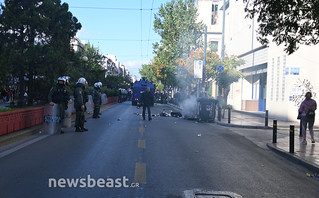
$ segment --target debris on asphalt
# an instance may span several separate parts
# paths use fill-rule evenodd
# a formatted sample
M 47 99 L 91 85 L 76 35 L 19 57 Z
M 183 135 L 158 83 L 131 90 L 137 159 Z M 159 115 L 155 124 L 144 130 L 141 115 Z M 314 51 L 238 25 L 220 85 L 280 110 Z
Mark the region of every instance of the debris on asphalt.
M 306 176 L 309 177 L 319 178 L 319 173 L 313 173 L 315 174 L 307 173 L 306 172 Z
M 306 176 L 309 177 L 313 177 L 313 175 L 309 173 L 306 173 Z
M 171 112 L 171 116 L 174 117 L 182 117 L 182 114 L 179 112 Z
M 165 112 L 161 112 L 160 115 L 162 117 L 169 117 L 170 115 L 169 114 Z
M 196 135 L 199 137 L 201 137 L 201 134 Z
M 120 117 L 119 119 L 118 117 L 117 121 L 121 121 Z

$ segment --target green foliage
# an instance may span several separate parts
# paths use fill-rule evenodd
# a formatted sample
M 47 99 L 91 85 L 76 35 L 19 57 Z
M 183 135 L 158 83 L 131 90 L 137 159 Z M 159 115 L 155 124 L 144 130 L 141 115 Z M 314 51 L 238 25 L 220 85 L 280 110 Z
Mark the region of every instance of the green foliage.
M 100 81 L 105 77 L 106 69 L 103 68 L 103 63 L 104 65 L 105 61 L 102 55 L 100 54 L 98 49 L 94 48 L 94 46 L 89 43 L 90 44 L 85 45 L 83 53 L 83 55 L 87 57 L 88 59 L 89 60 L 85 62 L 83 61 L 81 65 L 82 65 L 82 74 L 86 79 L 90 85 L 93 85 L 95 82 Z
M 220 76 L 221 80 L 221 84 L 222 88 L 227 89 L 229 89 L 229 86 L 233 83 L 238 81 L 240 77 L 244 76 L 243 75 L 240 71 L 236 70 L 237 67 L 245 63 L 244 62 L 244 61 L 240 59 L 239 60 L 236 56 L 232 56 L 230 57 L 226 56 L 223 63 L 225 70 L 224 68 L 224 72 L 222 72 Z M 218 77 L 217 80 L 219 80 Z
M 259 24 L 258 33 L 258 40 L 265 44 L 269 43 L 269 36 L 271 36 L 273 41 L 278 45 L 283 43 L 285 46 L 285 51 L 289 54 L 291 54 L 297 50 L 301 44 L 312 45 L 310 44 L 316 45 L 319 41 L 319 0 L 305 0 L 301 1 L 291 0 L 254 0 L 247 8 L 248 17 L 252 18 L 256 16 Z M 243 1 L 247 3 L 247 0 Z
M 158 81 L 158 79 L 156 75 L 156 68 L 154 64 L 153 63 L 151 64 L 144 64 L 142 65 L 142 69 L 139 70 L 139 74 L 140 73 L 142 77 L 146 77 L 148 81 L 152 82 L 156 84 Z
M 221 86 L 225 91 L 225 97 L 227 97 L 230 87 L 233 82 L 237 82 L 242 75 L 242 73 L 235 68 L 244 63 L 243 60 L 239 59 L 235 56 L 230 57 L 226 56 L 223 64 L 216 52 L 207 51 L 206 55 L 205 78 L 205 87 L 209 87 L 207 85 L 209 80 L 214 80 L 218 82 L 220 76 L 221 82 Z M 176 60 L 176 64 L 178 65 L 180 73 L 180 89 L 188 91 L 192 91 L 192 88 L 196 86 L 196 82 L 194 79 L 194 60 L 204 60 L 204 49 L 199 49 L 191 52 L 189 58 L 181 58 Z M 217 71 L 217 65 L 224 65 L 224 71 L 220 75 Z
M 107 88 L 114 89 L 122 88 L 126 89 L 130 87 L 131 81 L 132 80 L 128 77 L 108 75 L 107 77 L 102 80 L 103 86 L 106 86 Z
M 196 21 L 197 15 L 197 10 L 194 3 L 194 0 L 171 0 L 173 1 L 161 5 L 159 12 L 155 14 L 154 27 L 155 32 L 161 36 L 161 41 L 154 44 L 153 48 L 156 55 L 152 64 L 156 69 L 156 81 L 161 80 L 162 83 L 167 86 L 174 86 L 178 83 L 176 77 L 177 73 L 176 67 L 174 64 L 176 59 L 180 57 L 187 57 L 192 49 L 197 48 L 200 44 L 200 38 L 205 25 Z
M 0 75 L 1 81 L 7 81 L 18 78 L 20 94 L 20 105 L 23 98 L 24 91 L 27 86 L 29 98 L 29 104 L 32 104 L 32 100 L 37 96 L 41 98 L 46 98 L 43 92 L 37 93 L 40 88 L 48 89 L 53 85 L 44 84 L 40 84 L 45 77 L 47 83 L 54 83 L 58 76 L 67 75 L 70 59 L 72 56 L 72 52 L 70 49 L 70 39 L 75 36 L 76 32 L 81 28 L 81 25 L 68 9 L 68 4 L 64 3 L 62 5 L 60 0 L 49 0 L 45 1 L 39 0 L 6 0 L 4 5 L 1 6 L 2 12 L 0 16 L 0 56 L 1 60 L 0 63 L 1 73 Z
M 164 85 L 163 84 L 159 84 L 156 86 L 157 90 L 162 91 L 164 91 Z
M 119 93 L 118 89 L 114 89 L 103 87 L 102 88 L 102 93 L 105 93 L 107 96 L 108 97 L 118 96 L 119 94 Z

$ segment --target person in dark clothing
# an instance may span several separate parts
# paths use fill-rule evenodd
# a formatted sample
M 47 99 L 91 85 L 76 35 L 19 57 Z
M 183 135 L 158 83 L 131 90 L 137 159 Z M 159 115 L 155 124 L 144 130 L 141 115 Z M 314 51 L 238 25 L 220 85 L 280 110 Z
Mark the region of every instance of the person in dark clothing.
M 62 126 L 62 122 L 64 118 L 65 114 L 65 110 L 67 109 L 69 101 L 71 104 L 72 102 L 72 101 L 69 94 L 65 88 L 66 79 L 62 77 L 58 77 L 58 82 L 55 87 L 52 87 L 49 93 L 48 98 L 49 104 L 53 106 L 54 105 L 56 105 L 56 115 L 52 115 L 57 117 L 56 130 L 58 132 L 63 133 L 65 132 L 61 130 Z
M 94 105 L 93 118 L 100 118 L 99 114 L 100 110 L 101 103 L 102 103 L 101 95 L 101 91 L 102 83 L 100 82 L 98 82 L 94 84 L 94 88 L 92 92 L 92 96 Z
M 147 87 L 146 92 L 143 92 L 141 96 L 141 101 L 143 106 L 142 117 L 143 115 L 143 120 L 145 120 L 145 111 L 147 107 L 148 113 L 148 119 L 151 120 L 152 120 L 150 107 L 154 105 L 154 97 L 152 93 L 150 91 L 150 87 Z
M 81 132 L 88 131 L 88 129 L 84 128 L 85 114 L 85 105 L 86 101 L 85 94 L 85 87 L 87 83 L 86 79 L 84 78 L 80 78 L 77 83 L 74 92 L 74 105 L 76 112 L 76 117 L 75 124 L 76 132 Z

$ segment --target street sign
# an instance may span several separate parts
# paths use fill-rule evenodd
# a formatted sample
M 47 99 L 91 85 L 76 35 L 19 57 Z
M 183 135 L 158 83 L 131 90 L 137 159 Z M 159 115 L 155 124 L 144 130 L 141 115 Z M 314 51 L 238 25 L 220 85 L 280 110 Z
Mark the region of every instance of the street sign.
M 217 70 L 220 74 L 221 73 L 224 71 L 224 66 L 223 65 L 219 65 L 218 67 L 217 65 Z
M 201 79 L 203 75 L 203 61 L 201 60 L 195 60 L 194 63 L 194 78 Z

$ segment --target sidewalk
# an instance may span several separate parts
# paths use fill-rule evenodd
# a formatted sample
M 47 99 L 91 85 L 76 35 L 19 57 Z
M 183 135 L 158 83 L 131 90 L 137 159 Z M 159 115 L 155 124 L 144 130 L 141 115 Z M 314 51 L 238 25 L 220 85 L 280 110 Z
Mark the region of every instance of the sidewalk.
M 316 143 L 312 145 L 309 132 L 307 129 L 307 145 L 301 144 L 303 138 L 299 137 L 300 131 L 300 121 L 292 122 L 277 120 L 277 133 L 280 134 L 280 139 L 277 135 L 277 143 L 272 143 L 272 138 L 267 144 L 268 148 L 272 150 L 278 154 L 290 160 L 302 165 L 315 173 L 319 173 L 319 127 L 318 123 L 315 123 L 314 130 L 314 134 Z M 216 123 L 223 126 L 233 127 L 248 128 L 264 129 L 268 129 L 272 131 L 273 123 L 273 119 L 269 118 L 268 121 L 268 127 L 265 126 L 265 113 L 261 112 L 231 111 L 231 121 L 228 125 L 228 111 L 226 109 L 224 118 L 220 121 L 217 121 Z M 294 142 L 294 153 L 289 152 L 290 149 L 289 144 L 290 125 L 294 125 L 294 131 L 295 135 Z
M 292 122 L 277 120 L 277 143 L 272 143 L 272 139 L 269 139 L 267 146 L 268 148 L 281 156 L 290 160 L 305 167 L 314 173 L 319 173 L 319 122 L 315 123 L 314 130 L 314 134 L 316 143 L 314 144 L 311 143 L 309 131 L 307 129 L 307 145 L 302 145 L 302 138 L 299 137 L 300 131 L 300 121 Z M 265 126 L 265 112 L 253 112 L 232 110 L 231 113 L 230 125 L 228 122 L 228 111 L 226 109 L 224 117 L 221 121 L 217 121 L 217 116 L 216 119 L 216 124 L 223 126 L 230 127 L 235 127 L 255 129 L 263 129 L 270 130 L 271 134 L 273 131 L 273 120 L 275 119 L 269 118 L 268 121 L 268 126 Z M 290 153 L 289 141 L 290 129 L 290 125 L 294 125 L 295 130 L 294 131 L 295 135 L 294 142 L 294 152 Z M 177 105 L 168 104 L 177 109 L 182 110 Z

